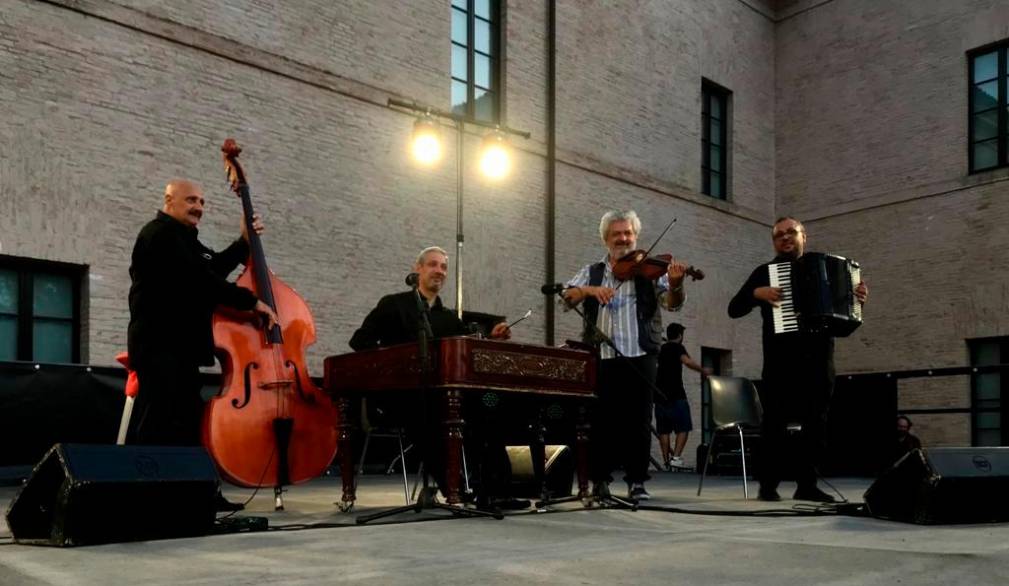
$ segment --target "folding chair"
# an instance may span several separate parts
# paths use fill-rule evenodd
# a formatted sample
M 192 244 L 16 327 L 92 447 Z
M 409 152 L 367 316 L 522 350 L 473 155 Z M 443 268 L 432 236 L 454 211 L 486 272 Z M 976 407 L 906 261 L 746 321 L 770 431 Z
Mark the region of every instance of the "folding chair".
M 716 438 L 720 432 L 736 430 L 739 436 L 742 461 L 744 499 L 748 499 L 746 455 L 743 427 L 759 427 L 762 419 L 762 409 L 757 391 L 753 383 L 748 379 L 739 377 L 711 376 L 706 379 L 709 386 L 711 411 L 715 429 L 712 435 L 710 446 L 714 447 Z M 707 469 L 713 450 L 709 448 L 704 463 L 697 493 L 700 497 Z

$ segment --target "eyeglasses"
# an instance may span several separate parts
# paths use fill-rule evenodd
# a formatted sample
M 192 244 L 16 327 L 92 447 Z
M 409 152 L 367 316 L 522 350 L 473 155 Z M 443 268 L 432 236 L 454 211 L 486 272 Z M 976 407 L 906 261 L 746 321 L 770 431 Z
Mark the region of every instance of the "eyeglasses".
M 775 240 L 781 239 L 787 236 L 795 237 L 799 235 L 802 231 L 802 229 L 790 228 L 784 231 L 774 232 L 771 237 Z

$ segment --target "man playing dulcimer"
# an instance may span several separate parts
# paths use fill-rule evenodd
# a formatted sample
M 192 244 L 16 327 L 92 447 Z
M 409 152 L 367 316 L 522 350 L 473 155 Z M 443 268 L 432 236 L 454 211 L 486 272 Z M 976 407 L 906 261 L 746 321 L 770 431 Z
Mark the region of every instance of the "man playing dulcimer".
M 594 496 L 608 497 L 612 470 L 622 464 L 628 486 L 628 497 L 635 500 L 651 498 L 643 485 L 649 478 L 647 470 L 651 446 L 650 422 L 658 352 L 662 343 L 662 323 L 660 307 L 668 311 L 678 311 L 685 301 L 684 278 L 689 269 L 686 265 L 670 257 L 668 267 L 652 280 L 645 276 L 647 271 L 633 270 L 641 266 L 630 260 L 619 261 L 636 250 L 642 222 L 634 211 L 609 211 L 602 217 L 598 231 L 608 253 L 599 261 L 585 266 L 569 281 L 563 295 L 569 305 L 584 303 L 585 320 L 583 334 L 585 341 L 599 347 L 598 400 L 592 414 L 590 471 Z M 614 345 L 600 344 L 599 332 L 611 339 Z M 631 268 L 626 275 L 623 268 Z

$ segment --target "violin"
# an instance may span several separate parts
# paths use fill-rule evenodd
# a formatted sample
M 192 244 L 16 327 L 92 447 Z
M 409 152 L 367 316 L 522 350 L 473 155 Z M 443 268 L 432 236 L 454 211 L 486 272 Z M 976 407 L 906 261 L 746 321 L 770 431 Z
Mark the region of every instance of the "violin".
M 664 254 L 649 256 L 646 250 L 635 250 L 619 258 L 612 268 L 615 277 L 623 282 L 640 276 L 648 280 L 657 280 L 668 271 L 672 258 L 671 254 Z M 688 266 L 684 272 L 694 280 L 702 280 L 705 276 L 703 271 L 692 266 Z

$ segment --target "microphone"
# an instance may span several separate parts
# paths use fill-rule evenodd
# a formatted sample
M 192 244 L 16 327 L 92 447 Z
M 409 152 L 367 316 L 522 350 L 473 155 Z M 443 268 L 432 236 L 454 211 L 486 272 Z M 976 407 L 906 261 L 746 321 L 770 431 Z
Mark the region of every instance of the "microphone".
M 541 292 L 546 295 L 550 295 L 559 293 L 569 288 L 562 283 L 555 283 L 541 286 Z
M 405 284 L 413 288 L 417 288 L 419 283 L 419 273 L 415 272 L 411 272 L 406 276 L 405 280 Z

